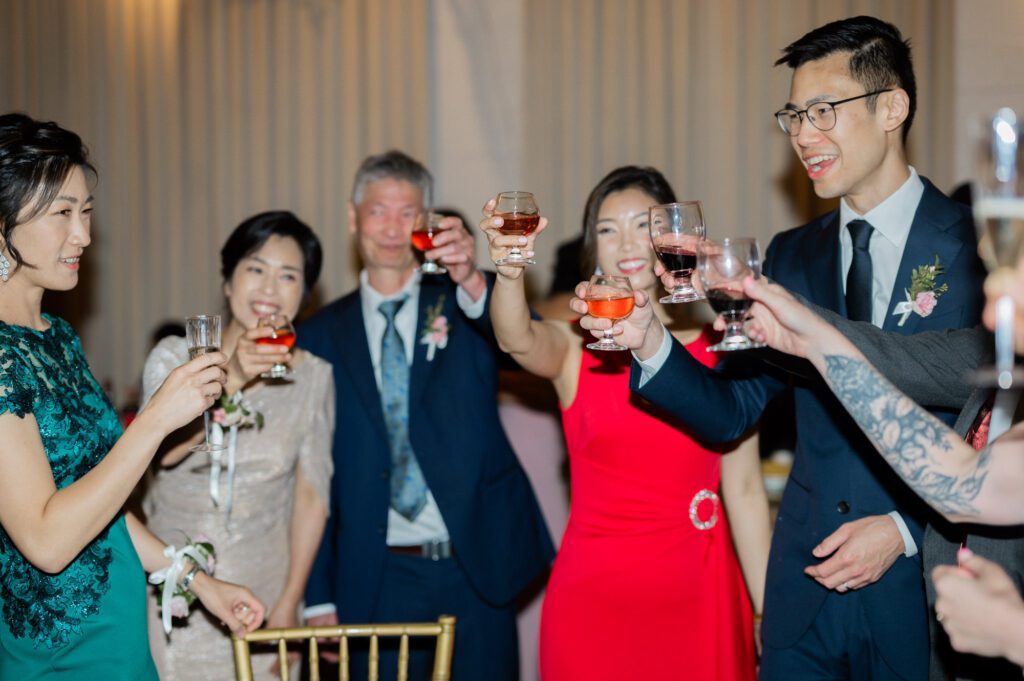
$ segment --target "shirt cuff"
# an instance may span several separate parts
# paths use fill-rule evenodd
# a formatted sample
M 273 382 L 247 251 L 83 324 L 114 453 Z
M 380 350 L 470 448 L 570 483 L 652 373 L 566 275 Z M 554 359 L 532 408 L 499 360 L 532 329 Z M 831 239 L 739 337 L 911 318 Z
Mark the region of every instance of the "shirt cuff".
M 663 337 L 661 345 L 654 355 L 645 361 L 639 360 L 634 351 L 633 356 L 639 364 L 641 371 L 638 387 L 643 387 L 661 368 L 667 360 L 671 352 L 673 339 L 668 330 L 663 328 Z
M 475 302 L 469 294 L 461 285 L 456 288 L 456 299 L 457 303 L 465 315 L 470 319 L 478 319 L 483 316 L 485 309 L 488 294 L 488 290 L 485 286 L 484 293 Z
M 918 552 L 918 548 L 912 536 L 906 523 L 898 511 L 892 511 L 886 515 L 893 519 L 897 527 L 905 546 L 904 556 L 908 558 L 915 556 Z
M 303 618 L 308 621 L 310 618 L 324 615 L 333 614 L 337 612 L 336 606 L 332 603 L 326 603 L 322 604 L 318 604 L 304 608 L 303 613 Z

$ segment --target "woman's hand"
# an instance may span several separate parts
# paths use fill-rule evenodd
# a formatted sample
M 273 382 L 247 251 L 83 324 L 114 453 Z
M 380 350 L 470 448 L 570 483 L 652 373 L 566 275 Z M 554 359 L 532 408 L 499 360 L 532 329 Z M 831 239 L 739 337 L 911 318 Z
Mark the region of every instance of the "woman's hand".
M 212 352 L 196 358 L 172 370 L 136 420 L 148 422 L 161 433 L 168 434 L 192 422 L 205 410 L 212 406 L 222 392 L 227 375 L 221 365 L 228 359 L 222 352 Z
M 256 343 L 257 339 L 272 336 L 274 332 L 271 327 L 257 327 L 246 331 L 239 338 L 234 351 L 227 364 L 228 381 L 226 385 L 229 394 L 234 393 L 262 374 L 270 370 L 275 363 L 287 364 L 293 356 L 287 347 L 280 345 Z
M 518 247 L 526 259 L 534 256 L 534 243 L 536 236 L 546 228 L 548 224 L 547 218 L 541 217 L 537 229 L 528 236 L 510 235 L 502 234 L 499 229 L 504 223 L 502 217 L 494 215 L 495 199 L 491 199 L 485 205 L 482 210 L 484 217 L 479 224 L 480 229 L 484 232 L 488 240 L 489 254 L 492 262 L 507 256 L 513 247 Z M 510 279 L 518 279 L 524 275 L 525 267 L 515 266 L 496 266 L 498 276 Z
M 265 607 L 249 589 L 235 584 L 219 580 L 199 571 L 195 577 L 190 588 L 207 610 L 229 628 L 234 636 L 241 636 L 258 628 L 263 622 Z
M 570 309 L 581 315 L 580 326 L 589 331 L 597 338 L 603 338 L 605 330 L 611 328 L 617 342 L 633 350 L 638 350 L 650 340 L 654 343 L 655 350 L 662 340 L 660 334 L 656 339 L 649 339 L 649 330 L 655 326 L 661 328 L 655 315 L 646 291 L 634 290 L 634 307 L 630 314 L 624 319 L 613 325 L 610 319 L 590 316 L 586 298 L 588 282 L 580 282 L 575 288 L 575 296 L 570 302 Z

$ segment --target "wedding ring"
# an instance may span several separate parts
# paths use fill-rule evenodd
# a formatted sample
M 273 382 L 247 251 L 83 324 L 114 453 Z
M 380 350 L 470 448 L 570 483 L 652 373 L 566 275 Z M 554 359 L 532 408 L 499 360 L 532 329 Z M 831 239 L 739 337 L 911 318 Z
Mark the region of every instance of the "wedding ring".
M 850 586 L 847 582 L 843 582 L 840 586 L 839 591 L 844 592 L 850 590 Z

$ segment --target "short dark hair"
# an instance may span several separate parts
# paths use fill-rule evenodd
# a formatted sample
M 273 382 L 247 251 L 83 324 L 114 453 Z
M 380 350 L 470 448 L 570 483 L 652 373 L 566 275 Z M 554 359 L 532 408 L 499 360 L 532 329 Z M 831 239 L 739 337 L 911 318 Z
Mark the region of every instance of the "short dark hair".
M 303 280 L 304 284 L 303 301 L 307 299 L 320 274 L 322 265 L 322 248 L 319 239 L 310 227 L 288 211 L 269 211 L 252 216 L 238 225 L 228 238 L 221 250 L 221 273 L 225 282 L 230 280 L 240 261 L 255 252 L 273 235 L 290 238 L 296 242 L 303 255 Z
M 917 93 L 909 40 L 904 40 L 897 27 L 872 16 L 858 16 L 829 23 L 813 30 L 786 47 L 775 65 L 785 64 L 794 70 L 806 63 L 819 60 L 837 53 L 850 53 L 849 70 L 852 77 L 864 86 L 867 93 L 897 86 L 906 91 L 909 99 L 908 115 L 903 124 L 902 137 L 905 143 L 917 108 Z M 874 111 L 877 97 L 867 98 L 868 111 Z
M 0 234 L 14 263 L 14 271 L 23 266 L 31 267 L 11 243 L 11 236 L 18 224 L 18 217 L 26 207 L 32 206 L 21 222 L 33 220 L 53 202 L 61 188 L 76 167 L 95 177 L 96 172 L 88 157 L 88 151 L 78 135 L 51 122 L 38 121 L 20 113 L 0 114 Z
M 583 218 L 583 241 L 580 260 L 580 273 L 584 279 L 589 279 L 595 271 L 597 264 L 597 243 L 596 224 L 601 205 L 610 194 L 632 188 L 637 189 L 649 195 L 654 201 L 653 205 L 672 203 L 676 201 L 676 196 L 671 186 L 660 171 L 652 167 L 632 166 L 623 166 L 610 171 L 591 191 L 587 200 Z
M 391 178 L 408 182 L 418 187 L 422 191 L 424 204 L 430 206 L 432 202 L 433 182 L 432 175 L 422 163 L 399 150 L 390 150 L 384 153 L 366 157 L 357 171 L 353 184 L 352 197 L 353 204 L 360 204 L 366 185 L 372 182 L 387 178 Z

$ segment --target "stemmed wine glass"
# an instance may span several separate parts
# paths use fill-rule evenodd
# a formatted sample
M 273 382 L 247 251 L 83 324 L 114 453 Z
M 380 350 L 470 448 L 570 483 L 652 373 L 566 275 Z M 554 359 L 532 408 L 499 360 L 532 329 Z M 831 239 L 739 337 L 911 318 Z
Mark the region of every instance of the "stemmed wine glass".
M 990 278 L 1011 276 L 1024 253 L 1024 162 L 1019 138 L 1021 127 L 1013 110 L 1004 107 L 989 121 L 980 144 L 978 175 L 974 183 L 973 212 L 979 235 L 978 253 L 990 272 Z M 1014 335 L 1015 302 L 1008 293 L 996 300 L 995 366 L 981 368 L 975 372 L 974 379 L 977 384 L 1007 389 L 1024 385 L 1024 371 L 1015 366 Z
M 634 306 L 634 295 L 628 277 L 597 274 L 592 276 L 588 284 L 585 296 L 589 314 L 594 317 L 610 319 L 613 325 L 630 314 Z M 611 328 L 604 331 L 604 335 L 600 340 L 588 344 L 586 348 L 604 351 L 616 351 L 629 349 L 615 341 Z
M 412 244 L 418 251 L 423 252 L 433 249 L 433 236 L 444 229 L 441 225 L 441 220 L 445 217 L 440 214 L 431 212 L 421 212 L 417 217 L 411 236 Z M 426 258 L 419 269 L 426 274 L 444 274 L 448 270 L 442 265 Z
M 764 345 L 749 338 L 744 332 L 743 323 L 752 304 L 752 300 L 744 292 L 742 284 L 745 277 L 761 278 L 761 259 L 756 238 L 727 238 L 720 241 L 705 240 L 700 242 L 697 249 L 697 269 L 702 287 L 713 310 L 723 318 L 727 327 L 722 341 L 706 350 L 711 351 L 733 351 L 764 347 Z
M 507 191 L 498 194 L 494 211 L 494 215 L 503 219 L 503 225 L 497 229 L 505 235 L 528 236 L 534 232 L 538 226 L 540 221 L 539 210 L 533 194 L 529 192 L 519 191 Z M 526 257 L 518 247 L 513 246 L 507 256 L 502 257 L 495 261 L 495 265 L 518 266 L 523 267 L 537 263 L 534 259 Z
M 270 327 L 273 331 L 272 335 L 256 339 L 256 343 L 270 345 L 282 345 L 291 350 L 296 340 L 295 330 L 286 314 L 271 314 L 260 318 L 257 324 L 257 328 Z M 259 375 L 263 378 L 279 379 L 290 375 L 294 372 L 285 364 L 277 362 L 267 371 Z
M 652 206 L 649 210 L 649 229 L 653 248 L 664 266 L 677 279 L 673 292 L 658 301 L 664 304 L 693 302 L 705 298 L 691 285 L 691 276 L 696 264 L 697 244 L 706 238 L 706 229 L 700 201 L 688 201 Z
M 186 341 L 190 359 L 194 359 L 202 355 L 219 351 L 221 344 L 221 315 L 199 315 L 189 317 L 185 319 Z M 203 414 L 204 418 L 204 442 L 191 447 L 189 451 L 198 452 L 219 452 L 225 449 L 223 444 L 210 442 L 209 410 L 205 410 Z

